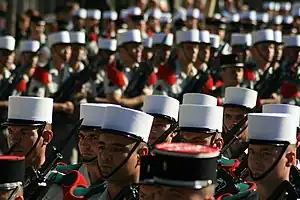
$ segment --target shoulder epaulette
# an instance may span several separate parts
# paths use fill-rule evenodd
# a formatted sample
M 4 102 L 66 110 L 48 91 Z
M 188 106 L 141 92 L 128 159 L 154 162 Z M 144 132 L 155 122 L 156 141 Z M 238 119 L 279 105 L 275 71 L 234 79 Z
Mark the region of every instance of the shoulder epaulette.
M 45 85 L 49 84 L 51 81 L 51 76 L 49 72 L 49 70 L 50 69 L 46 68 L 37 67 L 35 70 L 34 75 L 33 73 L 33 78 L 39 81 Z
M 297 84 L 291 83 L 286 82 L 288 81 L 283 81 L 281 89 L 281 93 L 284 98 L 294 98 L 298 97 L 298 89 Z
M 107 76 L 110 81 L 114 84 L 120 87 L 124 87 L 126 84 L 125 80 L 125 76 L 124 76 L 123 72 L 119 71 L 115 66 L 109 66 L 105 67 L 107 68 Z
M 256 78 L 255 71 L 251 69 L 245 68 L 244 71 L 244 79 L 247 80 L 252 81 L 256 80 Z
M 79 168 L 83 165 L 81 164 L 65 165 L 58 164 L 55 169 L 59 172 L 63 173 L 67 174 L 66 173 L 71 171 L 74 170 L 79 170 Z
M 158 79 L 159 79 L 164 81 L 170 85 L 174 85 L 176 82 L 176 75 L 174 71 L 168 67 L 164 66 L 159 66 L 157 74 Z
M 148 80 L 147 84 L 150 85 L 156 85 L 157 78 L 155 73 L 153 72 L 152 72 L 149 77 Z
M 27 83 L 25 79 L 22 79 L 21 81 L 16 88 L 17 91 L 21 92 L 25 92 L 27 89 Z
M 244 200 L 254 191 L 244 191 L 246 192 L 242 192 L 231 196 L 226 196 L 222 198 L 218 199 L 219 200 Z

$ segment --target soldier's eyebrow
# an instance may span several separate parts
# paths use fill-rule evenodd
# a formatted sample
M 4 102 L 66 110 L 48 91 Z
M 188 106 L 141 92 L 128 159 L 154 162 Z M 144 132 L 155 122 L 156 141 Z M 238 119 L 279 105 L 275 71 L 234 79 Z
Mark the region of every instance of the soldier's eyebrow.
M 112 145 L 124 148 L 127 146 L 119 143 L 113 143 L 110 145 Z

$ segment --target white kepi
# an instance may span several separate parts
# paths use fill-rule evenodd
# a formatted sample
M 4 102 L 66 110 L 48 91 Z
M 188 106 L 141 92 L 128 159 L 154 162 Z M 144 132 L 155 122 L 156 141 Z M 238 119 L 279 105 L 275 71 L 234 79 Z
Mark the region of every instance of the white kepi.
M 10 51 L 14 51 L 15 49 L 15 38 L 11 36 L 3 36 L 1 37 L 0 38 L 0 49 L 8 50 Z
M 53 99 L 51 98 L 32 97 L 18 96 L 11 96 L 9 97 L 8 106 L 8 116 L 7 121 L 2 125 L 10 125 L 27 126 L 25 125 L 36 126 L 42 125 L 46 122 L 48 124 L 52 124 L 53 103 Z
M 152 37 L 153 39 L 153 44 L 152 44 L 153 46 L 158 45 L 165 45 L 171 47 L 172 47 L 173 43 L 174 35 L 170 33 L 171 34 L 159 33 L 153 33 Z
M 80 104 L 80 119 L 84 118 L 83 119 L 83 122 L 81 127 L 82 129 L 91 130 L 96 130 L 101 129 L 105 115 L 106 107 L 114 106 L 112 107 L 120 107 L 120 106 L 115 104 L 89 103 L 82 103 L 84 104 Z
M 293 116 L 296 121 L 297 126 L 300 127 L 300 107 L 295 105 L 283 104 L 265 104 L 264 106 L 263 104 L 262 111 L 264 113 L 280 113 L 289 114 Z
M 117 49 L 117 40 L 115 39 L 109 39 L 103 38 L 99 38 L 98 41 L 98 48 L 102 50 L 105 50 L 115 52 Z
M 297 125 L 296 122 L 295 117 L 289 114 L 277 113 L 249 113 L 248 116 L 248 137 L 250 143 L 255 143 L 256 141 L 268 143 L 287 142 L 290 144 L 296 144 L 296 129 Z
M 70 44 L 71 41 L 69 32 L 67 31 L 61 31 L 59 32 L 53 33 L 48 35 L 48 45 L 50 48 L 54 45 L 59 44 Z
M 20 52 L 25 52 L 34 53 L 38 52 L 38 51 L 40 48 L 40 42 L 36 40 L 22 40 L 20 43 Z
M 162 95 L 151 95 L 146 97 L 145 96 L 145 101 L 143 106 L 142 109 L 145 113 L 149 114 L 155 117 L 159 117 L 168 119 L 169 120 L 174 122 L 178 120 L 179 105 L 179 101 L 178 100 L 171 97 L 166 96 Z
M 198 93 L 187 93 L 183 95 L 183 104 L 187 104 L 204 105 L 213 106 L 217 106 L 217 98 L 214 97 L 209 95 Z
M 80 31 L 73 31 L 75 32 L 70 32 L 70 41 L 72 44 L 76 44 L 85 45 L 86 43 L 86 36 L 84 32 Z
M 254 45 L 265 42 L 275 42 L 274 33 L 275 32 L 271 29 L 262 29 L 264 30 L 259 30 L 252 33 L 252 44 Z
M 129 43 L 142 43 L 142 38 L 140 30 L 136 29 L 132 30 L 126 31 L 125 32 L 119 33 L 117 35 L 118 46 L 119 46 Z
M 224 101 L 223 106 L 239 106 L 244 107 L 250 109 L 254 108 L 256 106 L 257 98 L 258 94 L 257 91 L 245 88 L 237 87 L 227 87 L 225 90 L 225 97 Z
M 195 132 L 204 133 L 209 133 L 222 132 L 223 120 L 223 107 L 218 106 L 196 105 L 186 104 L 182 104 L 181 106 L 180 104 L 179 119 L 179 126 L 181 131 Z
M 132 138 L 132 139 L 140 141 L 142 140 L 146 142 L 149 136 L 153 121 L 153 116 L 150 115 L 143 112 L 134 110 L 132 109 L 120 107 L 107 107 L 106 110 L 104 118 L 103 123 L 102 129 L 103 133 L 108 133 L 117 134 L 121 136 Z

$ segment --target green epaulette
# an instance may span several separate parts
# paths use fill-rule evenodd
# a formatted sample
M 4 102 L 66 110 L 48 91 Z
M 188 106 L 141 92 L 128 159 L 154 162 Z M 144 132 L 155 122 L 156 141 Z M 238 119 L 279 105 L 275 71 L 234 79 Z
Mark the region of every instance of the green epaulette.
M 242 192 L 232 196 L 226 197 L 225 197 L 221 200 L 244 200 L 248 198 L 254 191 L 244 191 L 246 192 Z
M 65 165 L 57 165 L 55 169 L 56 170 L 59 172 L 64 173 L 69 172 L 73 170 L 79 170 L 79 169 L 82 165 L 82 163 L 78 163 L 80 164 Z
M 218 161 L 221 165 L 228 166 L 233 166 L 236 162 L 236 160 L 234 159 L 230 159 L 222 155 L 220 159 Z

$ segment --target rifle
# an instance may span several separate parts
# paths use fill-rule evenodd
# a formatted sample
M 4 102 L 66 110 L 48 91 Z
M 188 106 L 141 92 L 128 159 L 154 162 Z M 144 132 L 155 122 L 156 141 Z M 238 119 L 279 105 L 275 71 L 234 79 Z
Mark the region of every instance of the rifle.
M 295 200 L 297 199 L 297 195 L 294 187 L 289 181 L 285 180 L 276 188 L 272 194 L 268 199 L 269 200 L 275 200 L 273 199 L 280 200 Z
M 42 199 L 42 197 L 46 194 L 48 190 L 51 185 L 51 181 L 48 180 L 48 176 L 55 167 L 58 161 L 60 161 L 63 157 L 61 153 L 67 145 L 73 136 L 78 134 L 82 123 L 84 119 L 80 119 L 77 123 L 67 137 L 61 142 L 61 147 L 57 148 L 53 146 L 53 152 L 44 164 L 39 170 L 32 166 L 26 170 L 29 175 L 25 182 L 25 199 L 29 199 L 35 200 Z
M 218 185 L 218 186 L 215 191 L 215 196 L 216 198 L 226 193 L 235 194 L 239 192 L 239 190 L 236 186 L 235 184 L 239 182 L 238 181 L 221 167 L 219 166 L 218 165 L 217 177 L 222 179 L 225 183 L 223 184 Z
M 128 185 L 130 186 L 126 186 L 123 188 L 122 189 L 113 200 L 138 200 L 139 198 L 139 190 L 138 186 L 132 185 Z
M 69 78 L 65 81 L 63 83 L 59 88 L 58 90 L 52 97 L 54 100 L 54 102 L 65 102 L 71 99 L 72 95 L 78 91 L 82 86 L 84 84 L 89 80 L 92 74 L 97 73 L 98 67 L 98 66 L 107 64 L 107 60 L 103 60 L 98 63 L 92 64 L 94 65 L 89 65 L 86 67 L 81 71 L 80 72 L 71 74 Z
M 125 91 L 124 90 L 124 95 L 129 98 L 136 97 L 142 94 L 143 90 L 146 85 L 148 81 L 149 77 L 154 70 L 153 66 L 151 61 L 144 61 L 146 62 L 141 62 L 139 66 L 136 70 L 134 74 Z
M 0 94 L 0 99 L 2 100 L 6 100 L 11 96 L 13 92 L 21 81 L 22 81 L 24 74 L 26 74 L 29 69 L 31 66 L 31 64 L 27 64 L 29 65 L 24 65 L 16 68 L 12 73 L 10 77 L 1 81 Z

